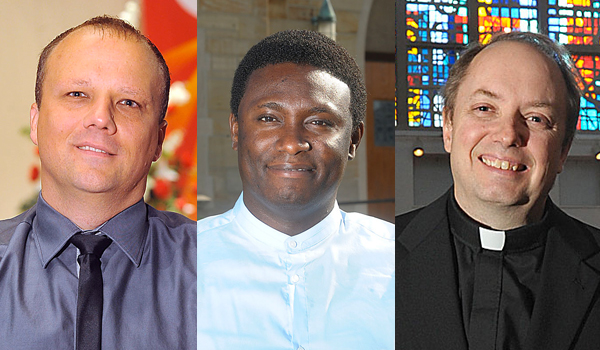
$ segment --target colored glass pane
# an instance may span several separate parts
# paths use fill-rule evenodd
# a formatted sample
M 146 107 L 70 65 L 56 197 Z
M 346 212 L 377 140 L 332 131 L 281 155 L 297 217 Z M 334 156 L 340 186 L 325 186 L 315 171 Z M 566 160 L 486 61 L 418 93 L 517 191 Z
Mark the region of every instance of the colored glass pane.
M 451 65 L 456 61 L 458 55 L 456 50 L 451 50 L 439 48 L 426 48 L 412 47 L 407 50 L 408 58 L 407 74 L 408 92 L 408 123 L 409 127 L 442 127 L 442 105 L 441 88 L 445 85 Z
M 600 130 L 600 116 L 598 112 L 600 109 L 600 85 L 600 56 L 584 55 L 573 55 L 573 60 L 583 79 L 582 88 L 584 95 L 581 99 L 580 106 L 580 117 L 577 126 L 577 130 Z
M 406 36 L 409 42 L 449 43 L 468 44 L 467 8 L 466 4 L 467 0 L 408 0 L 406 3 Z
M 563 44 L 586 45 L 600 44 L 599 33 L 598 29 L 599 25 L 600 11 L 600 0 L 560 0 L 549 2 L 548 13 L 548 35 L 553 39 Z
M 478 9 L 478 25 L 479 41 L 483 43 L 489 42 L 493 34 L 499 32 L 516 30 L 521 31 L 538 32 L 538 19 L 537 0 L 478 0 L 479 4 Z

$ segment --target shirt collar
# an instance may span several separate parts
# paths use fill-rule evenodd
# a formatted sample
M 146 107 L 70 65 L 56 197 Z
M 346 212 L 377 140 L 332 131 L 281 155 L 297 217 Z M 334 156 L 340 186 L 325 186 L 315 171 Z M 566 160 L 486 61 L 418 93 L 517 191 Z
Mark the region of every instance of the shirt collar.
M 61 252 L 73 235 L 83 230 L 53 208 L 45 201 L 40 192 L 36 206 L 36 215 L 33 221 L 33 237 L 37 246 L 42 265 L 47 268 L 48 263 Z M 139 267 L 143 250 L 143 244 L 148 232 L 147 209 L 145 203 L 141 200 L 124 210 L 106 222 L 95 230 L 108 236 L 129 258 L 135 265 Z
M 337 201 L 335 202 L 333 210 L 321 221 L 307 230 L 294 236 L 290 236 L 267 225 L 253 215 L 244 204 L 242 192 L 233 209 L 233 213 L 242 230 L 256 239 L 272 247 L 277 250 L 283 250 L 291 254 L 298 253 L 308 250 L 317 245 L 339 229 L 342 217 Z
M 541 221 L 539 222 L 504 231 L 506 240 L 504 246 L 503 251 L 525 251 L 543 245 L 545 241 L 546 234 L 549 228 L 549 221 L 548 208 L 547 206 L 544 215 Z M 456 237 L 472 248 L 479 249 L 481 246 L 479 227 L 489 228 L 489 227 L 474 220 L 466 214 L 458 204 L 454 196 L 450 196 L 448 207 L 448 214 L 451 232 Z

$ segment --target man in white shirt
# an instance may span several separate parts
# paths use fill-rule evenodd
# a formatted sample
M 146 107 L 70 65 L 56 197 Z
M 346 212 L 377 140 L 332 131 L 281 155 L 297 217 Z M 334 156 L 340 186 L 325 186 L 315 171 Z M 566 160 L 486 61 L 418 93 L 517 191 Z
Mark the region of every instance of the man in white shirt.
M 249 50 L 236 71 L 232 89 L 230 124 L 232 146 L 237 152 L 243 192 L 233 209 L 223 214 L 198 221 L 198 347 L 204 349 L 392 349 L 394 345 L 394 226 L 384 221 L 360 214 L 341 212 L 335 200 L 347 161 L 354 158 L 363 133 L 363 122 L 366 106 L 366 92 L 359 68 L 345 49 L 319 33 L 298 30 L 280 32 L 268 37 Z

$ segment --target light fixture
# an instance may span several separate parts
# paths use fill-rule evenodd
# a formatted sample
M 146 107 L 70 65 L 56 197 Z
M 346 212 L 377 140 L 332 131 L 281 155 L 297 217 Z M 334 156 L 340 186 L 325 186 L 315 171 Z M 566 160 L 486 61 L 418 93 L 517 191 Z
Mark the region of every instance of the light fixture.
M 595 159 L 598 161 L 600 161 L 600 151 L 595 154 Z
M 424 154 L 425 153 L 423 148 L 418 146 L 413 149 L 413 155 L 418 158 L 422 157 Z
M 422 157 L 425 153 L 422 141 L 421 140 L 419 137 L 417 137 L 413 145 L 413 156 L 417 158 L 418 158 Z
M 317 31 L 323 34 L 331 39 L 335 41 L 336 39 L 336 16 L 332 6 L 329 0 L 324 0 L 322 4 L 321 8 L 317 17 L 313 17 L 311 20 L 312 24 L 317 26 Z

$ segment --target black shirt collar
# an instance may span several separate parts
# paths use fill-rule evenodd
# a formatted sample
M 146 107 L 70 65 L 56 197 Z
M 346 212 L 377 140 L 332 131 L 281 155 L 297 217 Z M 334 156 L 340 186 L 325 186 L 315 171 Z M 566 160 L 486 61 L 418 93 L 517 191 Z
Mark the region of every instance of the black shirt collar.
M 547 204 L 541 221 L 505 231 L 505 242 L 503 251 L 509 251 L 513 252 L 529 250 L 544 244 L 549 225 L 548 204 Z M 480 227 L 491 229 L 490 227 L 474 220 L 470 217 L 461 209 L 453 195 L 449 196 L 448 210 L 448 214 L 451 232 L 455 237 L 474 249 L 481 249 L 479 230 Z

